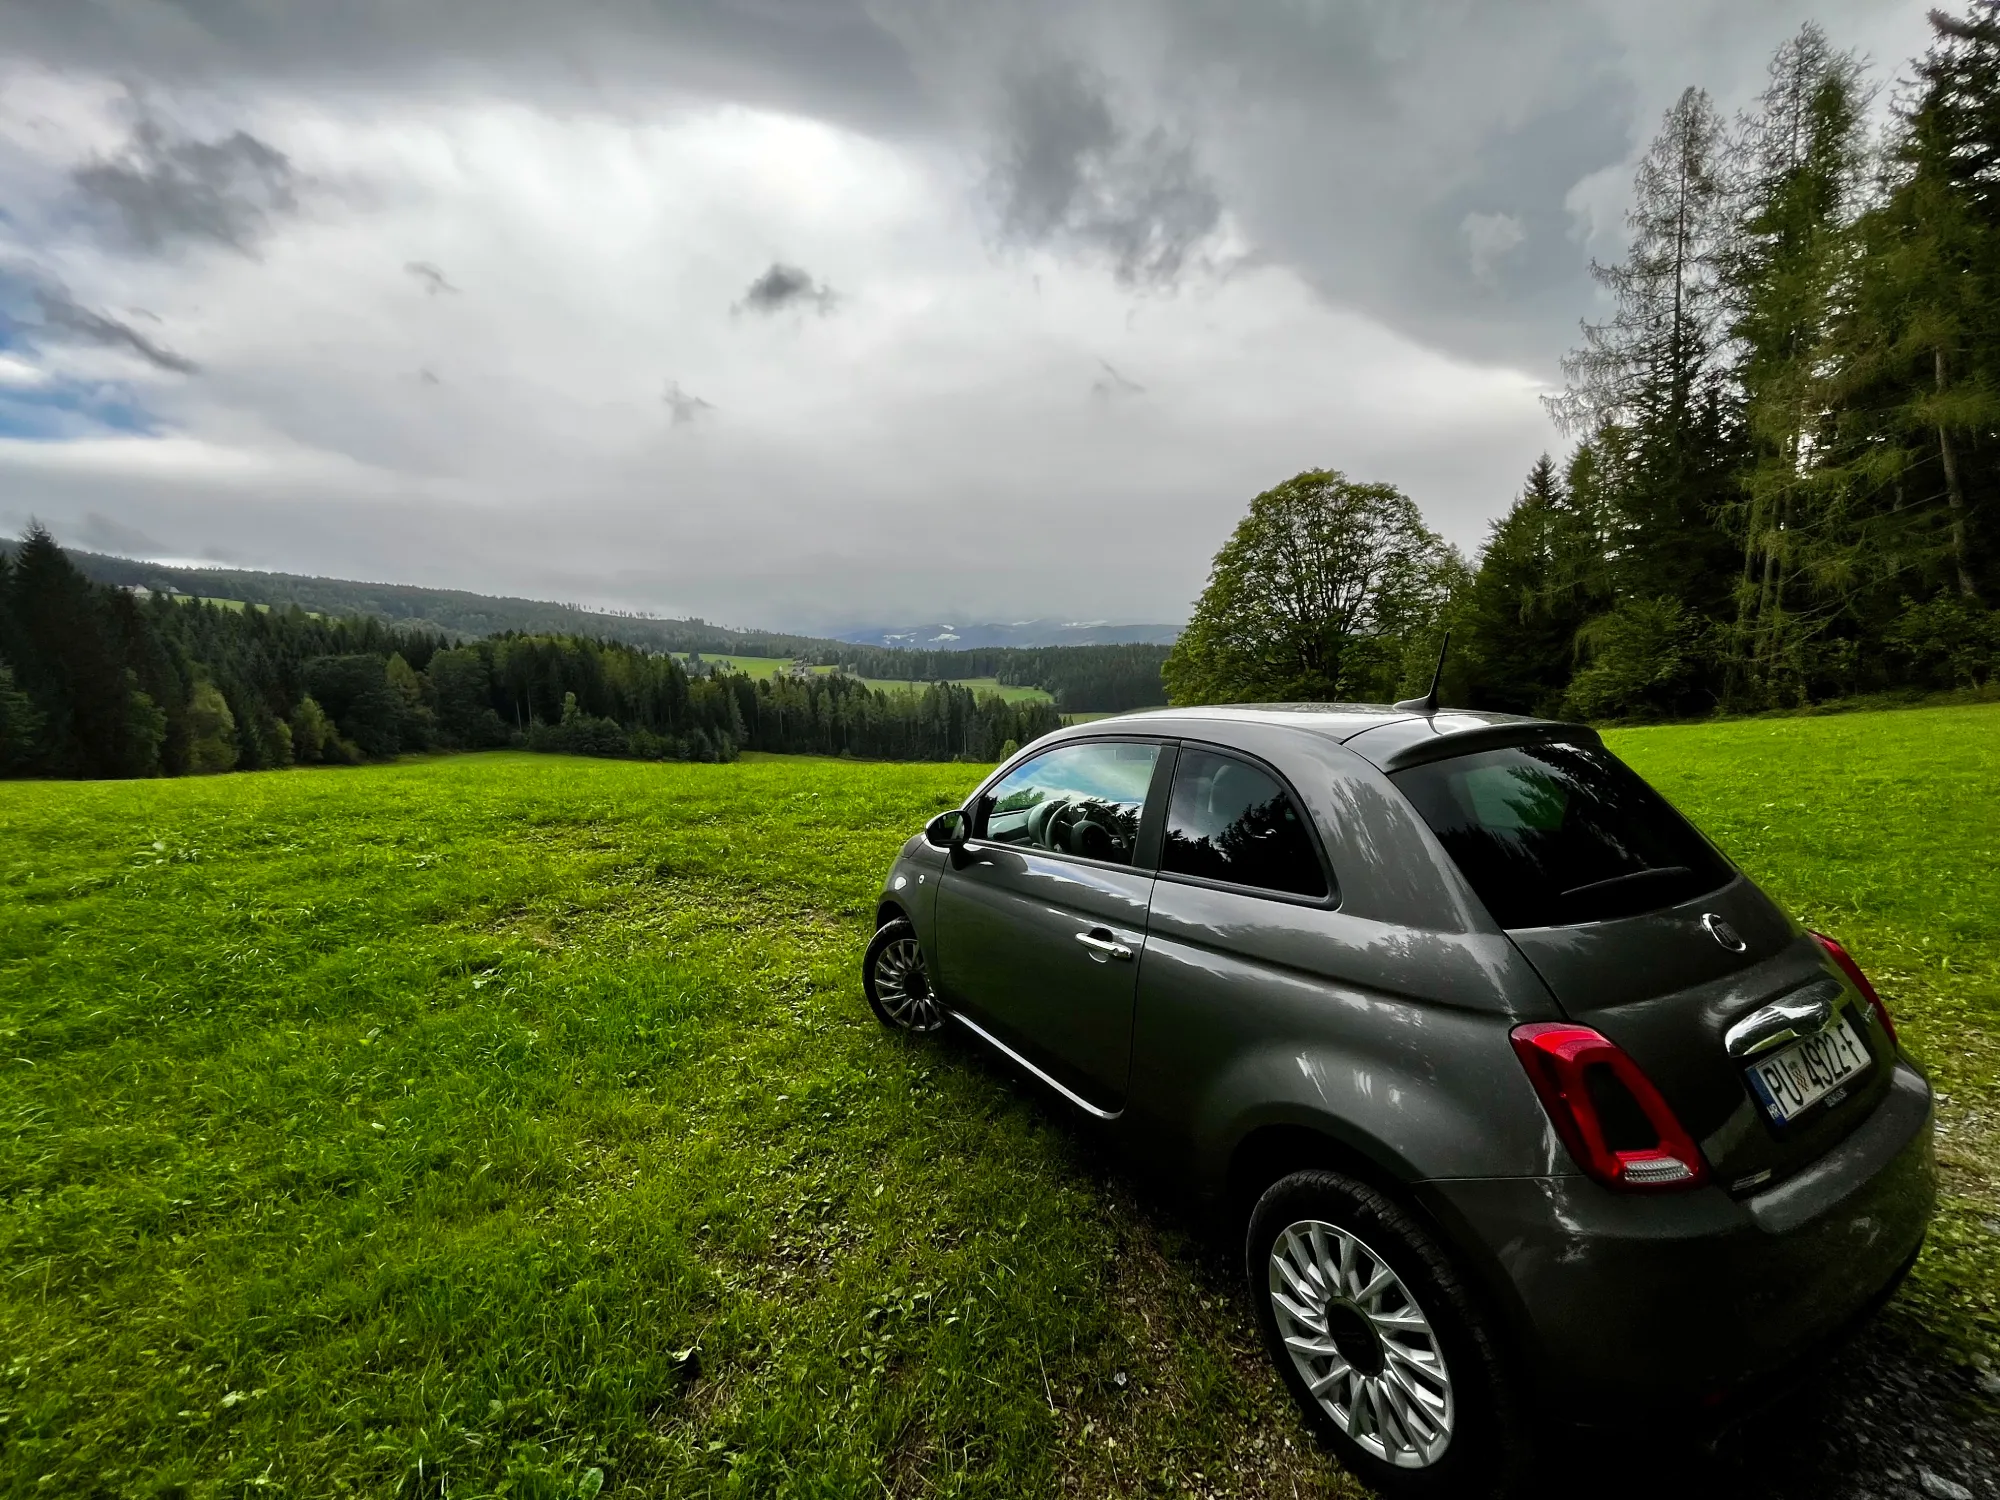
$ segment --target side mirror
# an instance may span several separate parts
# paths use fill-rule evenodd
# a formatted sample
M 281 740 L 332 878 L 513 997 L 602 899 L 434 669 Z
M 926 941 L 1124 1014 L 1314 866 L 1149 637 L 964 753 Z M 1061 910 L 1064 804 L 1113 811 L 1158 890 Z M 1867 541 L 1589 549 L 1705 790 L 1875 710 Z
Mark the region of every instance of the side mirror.
M 962 810 L 954 809 L 939 814 L 928 822 L 924 830 L 925 840 L 934 847 L 955 852 L 965 845 L 970 835 L 970 819 Z

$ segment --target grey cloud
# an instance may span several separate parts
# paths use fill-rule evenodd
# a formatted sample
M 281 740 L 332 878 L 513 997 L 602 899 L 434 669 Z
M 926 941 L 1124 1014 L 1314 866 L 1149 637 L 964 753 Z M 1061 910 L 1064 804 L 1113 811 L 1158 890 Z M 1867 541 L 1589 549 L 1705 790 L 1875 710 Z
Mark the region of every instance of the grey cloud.
M 40 310 L 43 329 L 63 340 L 126 349 L 160 369 L 181 374 L 192 374 L 198 369 L 193 361 L 155 342 L 125 322 L 85 307 L 73 300 L 65 289 L 47 284 L 35 291 L 35 300 Z
M 669 383 L 664 398 L 670 409 L 672 423 L 676 426 L 691 424 L 704 414 L 715 409 L 712 403 L 684 391 L 677 380 Z
M 106 553 L 133 556 L 159 555 L 168 549 L 146 532 L 108 517 L 96 511 L 88 511 L 73 531 L 74 539 L 86 549 Z
M 1224 210 L 1262 260 L 1290 266 L 1322 293 L 1453 352 L 1551 370 L 1592 296 L 1587 260 L 1617 245 L 1577 243 L 1569 198 L 1594 173 L 1615 186 L 1642 135 L 1685 83 L 1708 85 L 1726 108 L 1755 92 L 1766 54 L 1813 11 L 1838 44 L 1871 49 L 1889 71 L 1924 40 L 1921 11 L 1876 0 L 1691 0 L 1665 7 L 1639 0 L 1527 0 L 1474 7 L 1457 0 L 1333 0 L 1312 4 L 1218 6 L 1206 0 L 588 0 L 557 7 L 520 0 L 351 0 L 335 24 L 314 0 L 13 0 L 0 6 L 0 55 L 175 84 L 300 83 L 434 96 L 440 90 L 624 110 L 673 91 L 836 120 L 896 142 L 920 141 L 962 156 L 992 146 L 991 185 L 1008 239 L 1106 257 L 1134 284 L 1176 276 Z M 1501 260 L 1473 253 L 1466 216 L 1498 212 L 1517 220 L 1526 240 Z M 1623 192 L 1605 190 L 1594 211 L 1615 227 Z
M 1158 126 L 1138 134 L 1115 118 L 1103 79 L 1066 59 L 1020 73 L 1010 82 L 992 182 L 1006 234 L 1026 243 L 1066 242 L 1108 255 L 1120 280 L 1129 284 L 1170 282 L 1178 277 L 1199 245 L 1218 228 L 1223 208 L 1217 191 L 1197 167 L 1192 146 Z
M 1100 398 L 1141 395 L 1145 393 L 1146 387 L 1131 379 L 1122 373 L 1108 361 L 1100 359 L 1099 364 L 1103 374 L 1091 384 L 1092 394 Z
M 0 55 L 38 59 L 62 67 L 198 87 L 251 80 L 431 93 L 472 87 L 528 103 L 623 105 L 655 101 L 665 87 L 842 119 L 872 129 L 896 130 L 933 111 L 899 41 L 874 16 L 882 0 L 581 0 L 555 6 L 530 0 L 193 0 L 9 0 L 0 6 Z
M 457 293 L 460 289 L 450 283 L 441 269 L 432 263 L 421 261 L 406 262 L 404 270 L 422 284 L 427 295 L 436 295 L 442 293 Z
M 785 309 L 810 307 L 823 315 L 837 303 L 837 295 L 830 286 L 816 282 L 811 275 L 799 267 L 774 261 L 747 289 L 737 308 L 765 314 L 775 313 Z
M 1468 260 L 1474 279 L 1487 286 L 1496 286 L 1501 264 L 1527 240 L 1526 230 L 1519 219 L 1508 213 L 1467 212 L 1460 225 L 1467 244 Z
M 175 136 L 157 120 L 141 119 L 118 155 L 89 162 L 71 175 L 83 196 L 112 211 L 130 242 L 151 252 L 182 240 L 206 240 L 244 251 L 275 215 L 295 207 L 296 175 L 287 156 L 241 129 L 215 142 Z

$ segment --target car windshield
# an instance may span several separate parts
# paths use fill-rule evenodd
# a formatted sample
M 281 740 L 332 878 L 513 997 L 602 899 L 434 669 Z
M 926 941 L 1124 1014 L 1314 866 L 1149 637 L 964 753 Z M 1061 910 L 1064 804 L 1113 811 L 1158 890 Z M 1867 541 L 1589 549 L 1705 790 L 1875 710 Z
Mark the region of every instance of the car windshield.
M 1502 928 L 1557 926 L 1622 917 L 1659 909 L 1716 889 L 1733 876 L 1728 863 L 1651 787 L 1604 749 L 1564 743 L 1540 743 L 1484 751 L 1413 767 L 1392 778 L 1422 815 Z

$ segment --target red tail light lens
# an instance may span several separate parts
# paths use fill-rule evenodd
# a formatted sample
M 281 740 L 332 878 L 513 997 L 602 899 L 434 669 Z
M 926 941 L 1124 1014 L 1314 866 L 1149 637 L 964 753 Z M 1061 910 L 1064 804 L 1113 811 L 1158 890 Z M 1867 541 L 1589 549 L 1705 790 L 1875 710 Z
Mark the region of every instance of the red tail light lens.
M 1885 1003 L 1855 961 L 1837 941 L 1823 934 L 1815 932 L 1811 934 L 1853 984 L 1870 1005 L 1892 1045 L 1897 1044 L 1897 1032 Z
M 1677 1190 L 1699 1186 L 1709 1178 L 1706 1165 L 1695 1143 L 1656 1088 L 1629 1056 L 1595 1029 L 1568 1023 L 1531 1023 L 1515 1028 L 1510 1039 L 1554 1126 L 1575 1159 L 1591 1177 L 1608 1186 L 1627 1191 Z

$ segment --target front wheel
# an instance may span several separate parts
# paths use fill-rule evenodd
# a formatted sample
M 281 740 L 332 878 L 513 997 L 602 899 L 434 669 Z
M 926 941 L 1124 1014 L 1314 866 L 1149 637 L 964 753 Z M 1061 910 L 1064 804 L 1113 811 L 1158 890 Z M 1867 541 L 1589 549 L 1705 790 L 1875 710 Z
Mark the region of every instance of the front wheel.
M 1246 1244 L 1246 1273 L 1264 1340 L 1283 1382 L 1315 1431 L 1360 1480 L 1387 1496 L 1504 1495 L 1519 1491 L 1529 1466 L 1525 1429 L 1510 1395 L 1496 1348 L 1444 1252 L 1402 1208 L 1371 1188 L 1331 1171 L 1291 1173 L 1265 1191 L 1252 1213 Z
M 925 959 L 912 924 L 900 917 L 884 924 L 876 933 L 865 954 L 863 966 L 864 991 L 875 1014 L 886 1027 L 918 1033 L 938 1031 L 944 1020 L 942 1005 L 931 986 Z

